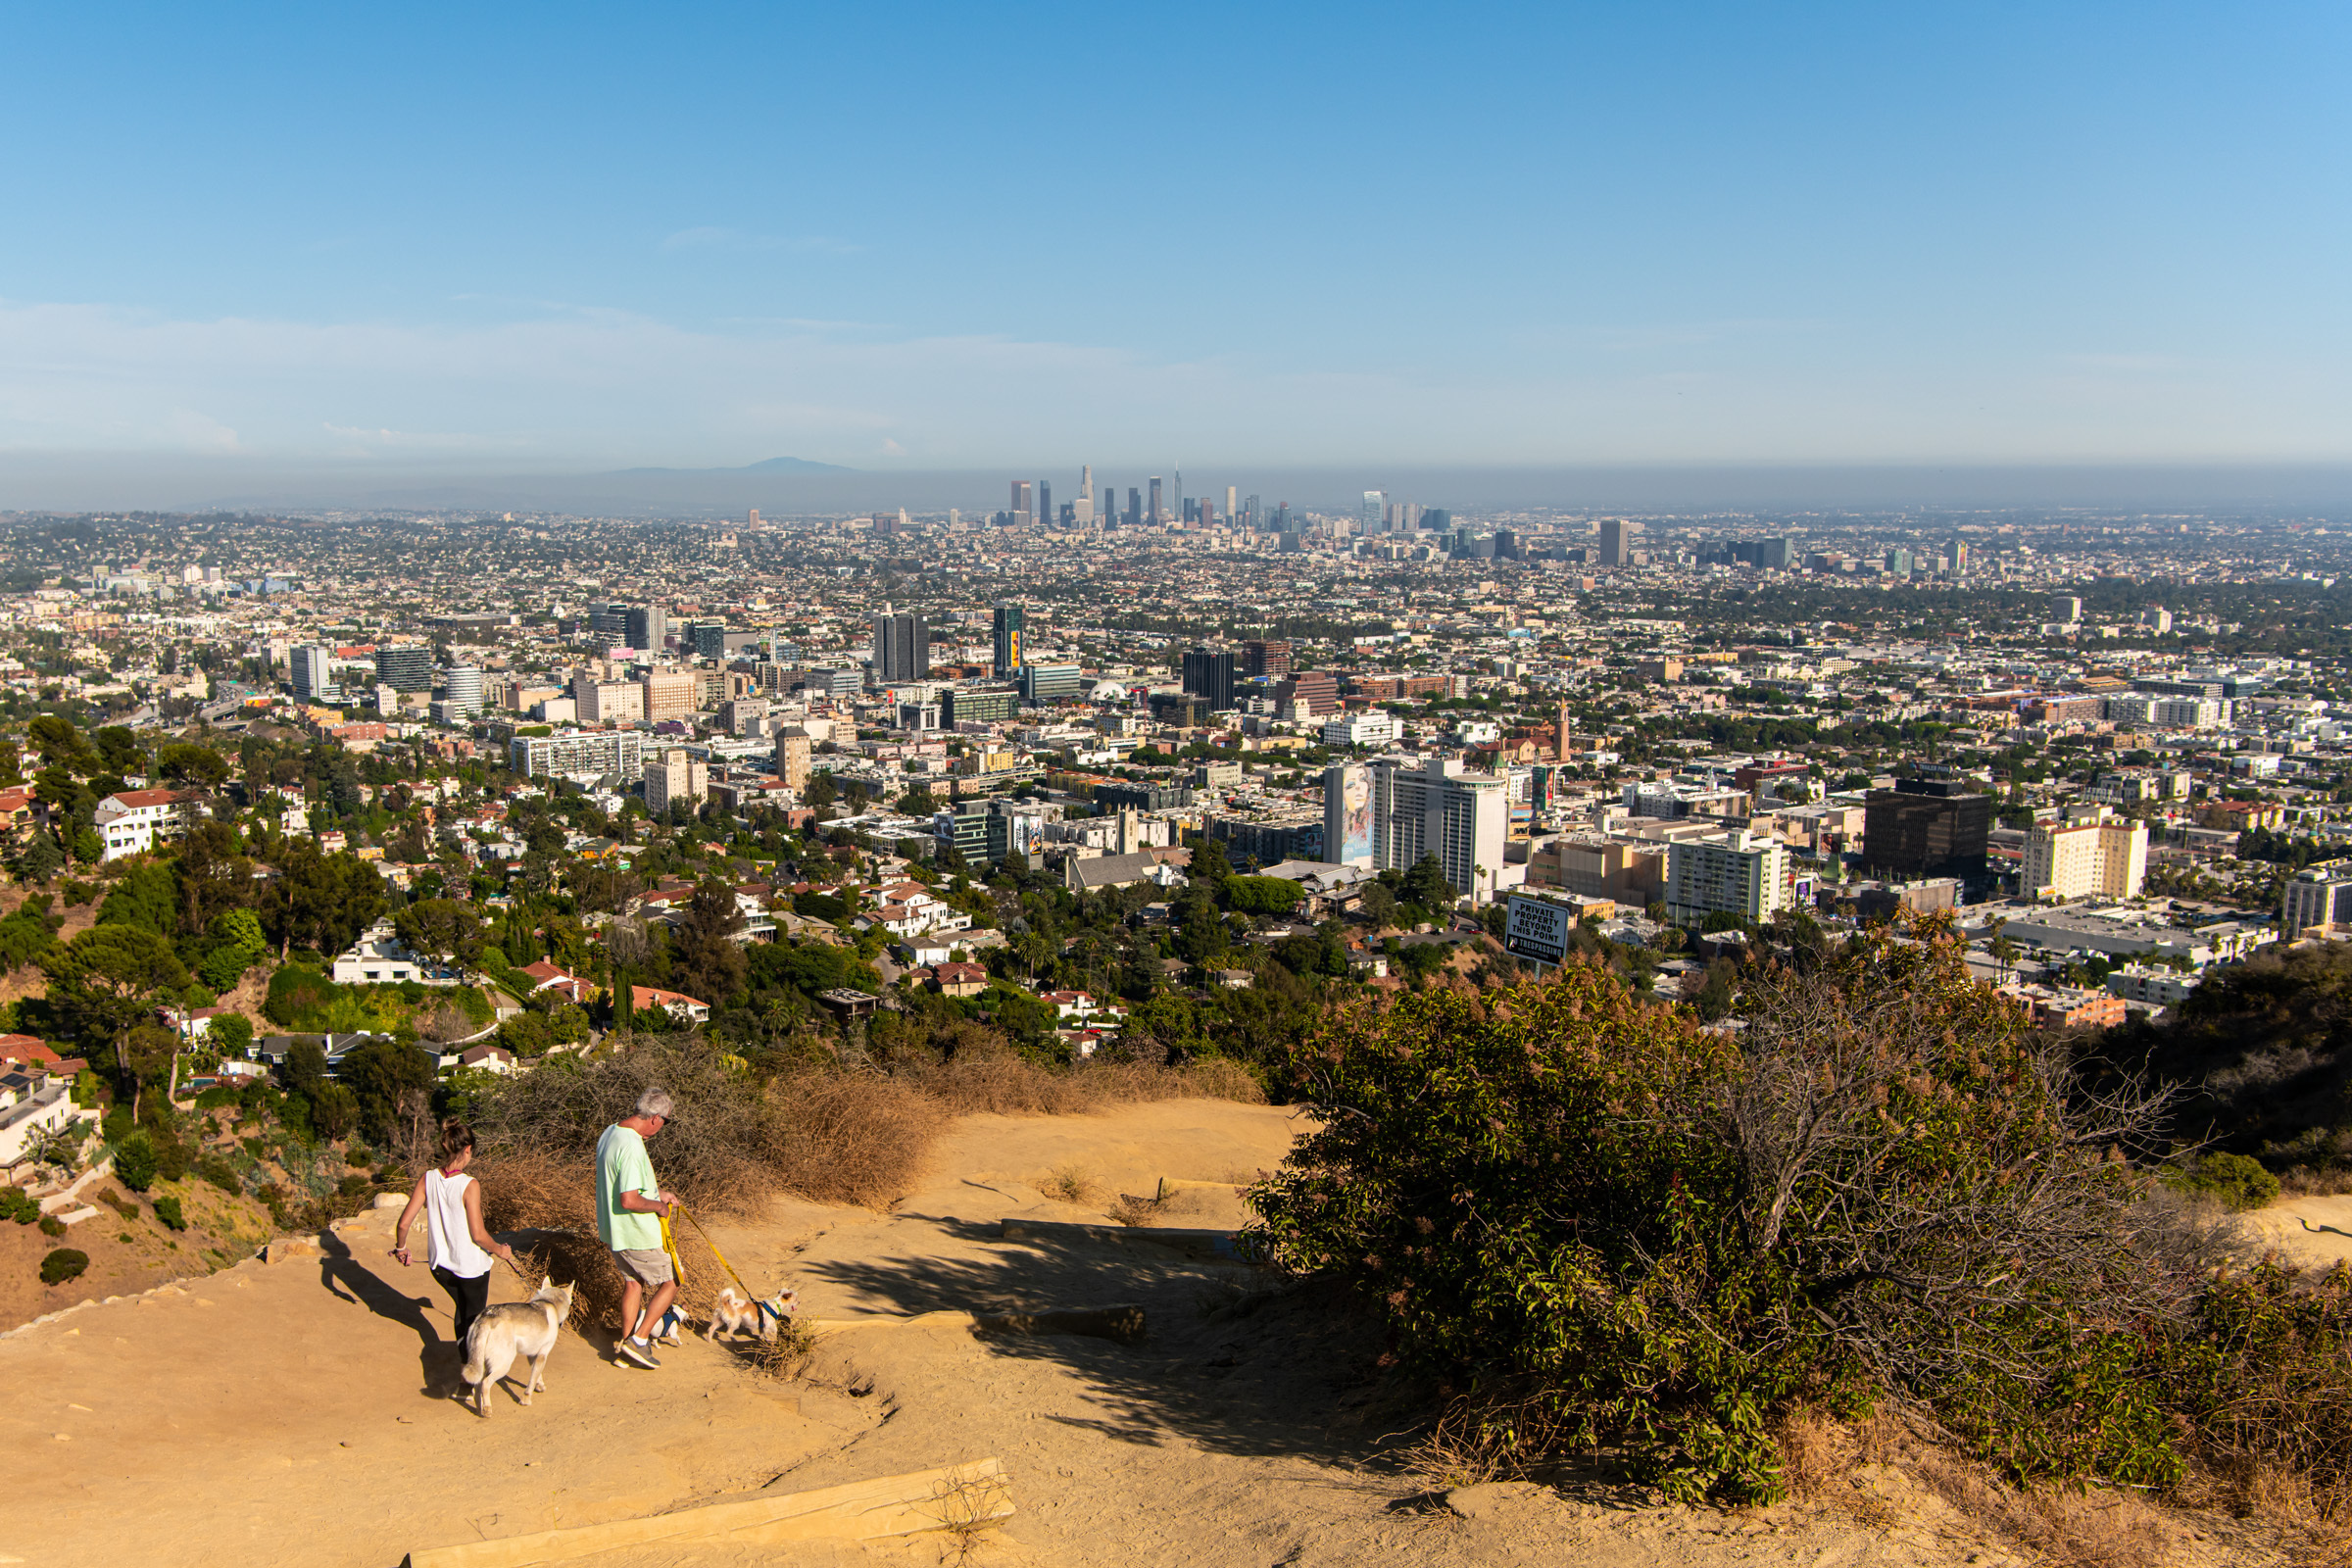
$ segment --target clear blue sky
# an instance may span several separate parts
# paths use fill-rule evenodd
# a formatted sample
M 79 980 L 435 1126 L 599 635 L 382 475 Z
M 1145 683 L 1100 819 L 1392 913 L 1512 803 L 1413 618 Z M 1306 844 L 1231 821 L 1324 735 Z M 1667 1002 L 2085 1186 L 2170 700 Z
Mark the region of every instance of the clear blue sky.
M 478 469 L 740 464 L 785 453 L 860 466 L 1429 463 L 2352 460 L 2351 7 L 2264 5 L 975 6 L 19 7 L 0 63 L 0 457 L 137 452 Z

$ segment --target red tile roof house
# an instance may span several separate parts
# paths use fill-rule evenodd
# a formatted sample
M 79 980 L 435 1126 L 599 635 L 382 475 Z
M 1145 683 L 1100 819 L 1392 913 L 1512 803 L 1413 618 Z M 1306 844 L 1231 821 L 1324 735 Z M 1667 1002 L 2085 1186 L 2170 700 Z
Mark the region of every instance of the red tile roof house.
M 47 1067 L 57 1062 L 60 1056 L 38 1037 L 21 1034 L 0 1035 L 0 1062 L 28 1067 Z
M 589 983 L 542 958 L 514 972 L 531 978 L 533 993 L 552 990 L 559 992 L 574 1004 L 585 1004 L 594 990 Z
M 937 965 L 932 973 L 942 994 L 955 997 L 965 997 L 978 995 L 985 991 L 988 981 L 988 972 L 981 964 L 951 961 Z
M 631 1006 L 633 1014 L 641 1014 L 651 1011 L 666 1011 L 674 1018 L 689 1024 L 707 1023 L 710 1013 L 710 1004 L 675 992 L 642 986 L 631 986 Z

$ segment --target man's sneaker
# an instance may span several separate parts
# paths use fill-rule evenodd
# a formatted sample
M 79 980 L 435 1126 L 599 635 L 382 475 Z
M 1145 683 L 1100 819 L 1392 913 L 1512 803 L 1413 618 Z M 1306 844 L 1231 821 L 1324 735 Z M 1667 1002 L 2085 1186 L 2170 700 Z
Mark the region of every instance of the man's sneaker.
M 616 1354 L 644 1368 L 658 1369 L 661 1363 L 652 1353 L 650 1346 L 643 1342 L 624 1337 L 616 1344 Z

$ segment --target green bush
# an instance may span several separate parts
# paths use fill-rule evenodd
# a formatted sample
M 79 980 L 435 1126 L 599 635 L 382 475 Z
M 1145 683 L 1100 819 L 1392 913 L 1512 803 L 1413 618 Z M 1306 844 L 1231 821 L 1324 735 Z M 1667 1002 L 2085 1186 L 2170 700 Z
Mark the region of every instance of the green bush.
M 36 1223 L 41 1217 L 38 1201 L 22 1189 L 14 1186 L 0 1187 L 0 1219 L 13 1220 L 20 1224 L 30 1225 Z
M 2150 1104 L 2078 1102 L 2065 1056 L 2014 1004 L 1971 981 L 1948 927 L 1866 933 L 1815 971 L 1746 971 L 1738 1037 L 1705 1032 L 1691 1011 L 1640 1000 L 1598 961 L 1573 961 L 1554 980 L 1478 997 L 1446 991 L 1336 1015 L 1289 1066 L 1330 1111 L 1275 1177 L 1255 1190 L 1256 1243 L 1278 1265 L 1351 1283 L 1386 1320 L 1398 1360 L 1472 1395 L 1452 1418 L 1461 1436 L 1506 1461 L 1533 1462 L 1548 1450 L 1616 1449 L 1642 1479 L 1680 1498 L 1773 1499 L 1786 1490 L 1774 1421 L 1800 1402 L 1853 1411 L 1886 1396 L 1925 1405 L 2010 1471 L 2162 1484 L 2180 1473 L 2184 1430 L 2149 1380 L 2159 1354 L 2193 1356 L 2201 1339 L 2182 1308 L 2208 1277 L 2176 1248 L 2142 1178 L 2107 1151 L 2147 1134 Z
M 2189 1167 L 2168 1174 L 2169 1184 L 2189 1195 L 2213 1199 L 2234 1212 L 2262 1208 L 2277 1199 L 2280 1191 L 2280 1180 L 2253 1157 L 2220 1151 L 2202 1155 Z
M 43 1215 L 38 1223 L 38 1227 L 43 1235 L 53 1239 L 66 1235 L 68 1227 L 61 1219 L 54 1215 Z
M 188 1229 L 179 1198 L 172 1196 L 162 1196 L 153 1200 L 153 1205 L 157 1216 L 166 1227 L 176 1232 Z
M 86 1269 L 89 1260 L 85 1253 L 74 1249 L 57 1249 L 48 1253 L 41 1263 L 39 1272 L 42 1283 L 47 1286 L 55 1286 L 76 1278 Z
M 157 1175 L 158 1161 L 155 1148 L 147 1133 L 143 1130 L 132 1132 L 116 1147 L 114 1172 L 131 1190 L 143 1193 L 149 1189 Z
M 208 1154 L 195 1162 L 194 1174 L 224 1193 L 234 1196 L 242 1190 L 235 1168 L 218 1154 Z

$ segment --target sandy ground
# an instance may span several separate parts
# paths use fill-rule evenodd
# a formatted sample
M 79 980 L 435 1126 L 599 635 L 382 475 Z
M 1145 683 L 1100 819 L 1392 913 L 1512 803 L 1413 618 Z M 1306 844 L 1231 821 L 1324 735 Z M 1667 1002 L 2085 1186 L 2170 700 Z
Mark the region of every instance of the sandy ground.
M 1048 1189 L 1151 1196 L 1163 1176 L 1222 1184 L 1277 1162 L 1298 1127 L 1282 1109 L 1177 1101 L 1082 1117 L 970 1117 L 942 1138 L 918 1190 L 888 1213 L 782 1202 L 763 1221 L 719 1227 L 717 1240 L 759 1290 L 793 1283 L 813 1315 L 1142 1303 L 1150 1332 L 1135 1346 L 1068 1336 L 980 1336 L 959 1328 L 855 1328 L 823 1339 L 803 1381 L 778 1382 L 727 1348 L 691 1339 L 652 1373 L 612 1365 L 604 1343 L 564 1336 L 534 1407 L 502 1393 L 487 1422 L 454 1402 L 446 1299 L 423 1272 L 384 1256 L 391 1211 L 369 1214 L 327 1239 L 327 1256 L 241 1266 L 180 1288 L 86 1309 L 0 1342 L 0 1445 L 17 1459 L 0 1562 L 50 1564 L 391 1565 L 410 1549 L 653 1513 L 772 1489 L 794 1492 L 995 1455 L 1007 1467 L 1019 1515 L 966 1560 L 942 1537 L 883 1548 L 634 1549 L 589 1559 L 602 1568 L 717 1568 L 721 1565 L 983 1562 L 1041 1566 L 1591 1563 L 1604 1567 L 1795 1562 L 1810 1568 L 2003 1561 L 1930 1498 L 1900 1496 L 1855 1520 L 1851 1511 L 1646 1509 L 1605 1492 L 1504 1487 L 1464 1500 L 1464 1518 L 1388 1458 L 1381 1439 L 1403 1420 L 1382 1405 L 1373 1343 L 1237 1263 L 1146 1231 L 1003 1239 L 1004 1218 L 1099 1223 L 1100 1211 L 1044 1196 Z M 1230 1216 L 1231 1195 L 1193 1188 L 1165 1224 L 1205 1226 Z
M 2352 1196 L 2324 1196 L 2283 1199 L 2262 1209 L 2239 1216 L 2240 1223 L 2250 1230 L 2264 1249 L 2275 1249 L 2283 1259 L 2304 1267 L 2326 1269 L 2340 1263 L 2352 1265 Z

